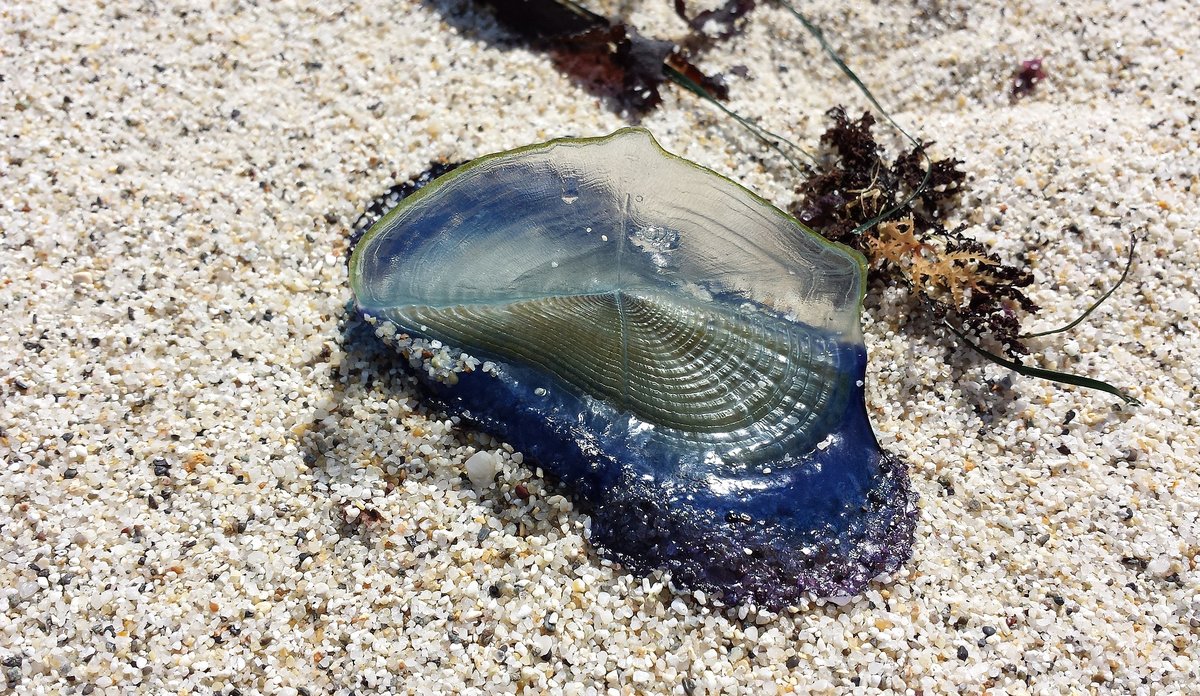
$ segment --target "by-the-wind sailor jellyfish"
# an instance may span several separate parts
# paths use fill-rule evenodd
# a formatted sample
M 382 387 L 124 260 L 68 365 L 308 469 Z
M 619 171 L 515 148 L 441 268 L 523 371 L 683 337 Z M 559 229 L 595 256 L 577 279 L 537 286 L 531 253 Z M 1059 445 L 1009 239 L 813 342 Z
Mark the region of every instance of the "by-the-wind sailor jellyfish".
M 356 246 L 349 267 L 358 309 L 400 348 L 424 347 L 409 362 L 444 406 L 512 444 L 560 480 L 592 516 L 592 543 L 636 572 L 666 567 L 683 587 L 723 592 L 725 600 L 783 608 L 807 593 L 828 597 L 857 594 L 872 577 L 896 570 L 910 555 L 917 510 L 903 464 L 880 449 L 868 422 L 863 395 L 866 355 L 859 324 L 866 266 L 859 253 L 825 240 L 733 181 L 663 151 L 646 130 L 626 129 L 604 138 L 559 140 L 480 158 L 432 182 L 377 222 Z

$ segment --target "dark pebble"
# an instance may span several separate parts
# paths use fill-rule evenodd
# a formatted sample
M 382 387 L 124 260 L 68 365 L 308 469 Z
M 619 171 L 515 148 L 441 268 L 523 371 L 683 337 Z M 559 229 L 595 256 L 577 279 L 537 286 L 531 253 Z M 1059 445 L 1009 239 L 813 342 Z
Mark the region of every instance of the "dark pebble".
M 995 628 L 989 625 L 982 626 L 982 631 L 984 635 L 989 637 L 993 636 L 997 632 Z
M 787 669 L 791 670 L 796 668 L 800 663 L 800 657 L 793 655 L 786 660 L 785 665 Z
M 165 459 L 159 458 L 152 461 L 152 463 L 155 476 L 165 477 L 170 475 L 170 464 Z
M 694 680 L 689 677 L 685 677 L 682 681 L 682 686 L 686 696 L 693 696 L 695 689 L 695 684 Z
M 63 475 L 65 479 L 74 479 L 77 475 L 77 469 L 73 468 L 68 468 L 64 471 Z
M 957 651 L 957 655 L 958 659 L 964 661 L 968 659 L 969 654 L 967 648 L 964 646 L 959 646 Z

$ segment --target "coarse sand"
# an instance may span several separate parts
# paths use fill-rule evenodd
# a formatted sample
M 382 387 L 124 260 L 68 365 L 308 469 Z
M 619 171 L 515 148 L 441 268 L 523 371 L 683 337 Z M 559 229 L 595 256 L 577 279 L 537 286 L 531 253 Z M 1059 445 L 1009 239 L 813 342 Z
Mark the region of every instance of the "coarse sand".
M 874 287 L 867 301 L 868 409 L 883 446 L 908 460 L 922 509 L 912 561 L 859 597 L 770 614 L 676 589 L 663 576 L 633 577 L 596 556 L 586 540 L 589 520 L 504 444 L 460 427 L 429 407 L 361 324 L 347 316 L 347 234 L 372 198 L 441 159 L 460 160 L 557 136 L 604 134 L 633 121 L 605 94 L 564 74 L 466 2 L 318 3 L 249 1 L 198 5 L 146 2 L 7 3 L 0 7 L 0 646 L 0 693 L 360 694 L 1193 693 L 1198 677 L 1200 547 L 1197 425 L 1200 144 L 1197 122 L 1200 28 L 1192 2 L 814 1 L 799 4 L 909 132 L 966 163 L 969 193 L 951 221 L 1036 273 L 1034 330 L 1064 324 L 1118 279 L 1133 232 L 1143 239 L 1128 283 L 1074 332 L 1033 341 L 1036 364 L 1111 380 L 1144 402 L 1128 408 L 1109 395 L 1018 377 L 971 355 L 927 319 L 904 288 Z M 730 75 L 731 107 L 812 146 L 834 104 L 863 105 L 795 19 L 767 2 L 751 14 L 744 34 L 712 48 L 700 65 Z M 794 202 L 796 177 L 779 158 L 695 96 L 667 85 L 663 105 L 640 120 L 668 149 L 728 175 L 783 206 Z M 680 38 L 686 29 L 665 0 L 604 5 L 652 35 Z M 1041 57 L 1049 75 L 1028 97 L 1012 99 L 1009 84 L 1021 61 Z M 498 480 L 469 476 L 465 460 L 487 451 Z

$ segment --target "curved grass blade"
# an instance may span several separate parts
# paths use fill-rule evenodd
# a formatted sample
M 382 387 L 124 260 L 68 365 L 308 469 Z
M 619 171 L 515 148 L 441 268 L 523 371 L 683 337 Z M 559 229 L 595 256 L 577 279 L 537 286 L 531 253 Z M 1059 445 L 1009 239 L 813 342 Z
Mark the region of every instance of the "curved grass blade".
M 1055 382 L 1099 390 L 1116 396 L 1129 405 L 1140 406 L 1141 402 L 1113 385 L 1102 381 L 1070 373 L 1029 366 L 1008 359 L 984 349 L 947 321 L 943 319 L 943 324 L 962 341 L 976 353 L 993 362 L 1024 376 L 1039 378 Z
M 901 127 L 888 113 L 877 100 L 868 88 L 825 39 L 823 31 L 785 0 L 776 0 L 780 5 L 795 17 L 818 42 L 823 50 L 839 68 L 856 86 L 884 118 L 913 144 L 917 144 L 917 140 Z
M 798 171 L 805 172 L 805 167 L 799 163 L 784 151 L 780 144 L 785 145 L 793 151 L 798 152 L 811 161 L 816 162 L 816 158 L 799 146 L 782 136 L 759 126 L 726 106 L 714 98 L 701 86 L 678 70 L 669 65 L 664 65 L 664 71 L 669 78 L 677 84 L 714 105 L 723 112 L 749 131 L 756 137 L 773 149 Z
M 1113 286 L 1099 298 L 1084 312 L 1074 320 L 1068 324 L 1059 328 L 1038 332 L 1023 334 L 1019 337 L 1023 339 L 1040 337 L 1065 332 L 1071 330 L 1082 322 L 1105 302 L 1128 278 L 1135 256 L 1136 246 L 1138 242 L 1136 233 L 1131 233 L 1130 247 L 1126 264 L 1121 276 Z

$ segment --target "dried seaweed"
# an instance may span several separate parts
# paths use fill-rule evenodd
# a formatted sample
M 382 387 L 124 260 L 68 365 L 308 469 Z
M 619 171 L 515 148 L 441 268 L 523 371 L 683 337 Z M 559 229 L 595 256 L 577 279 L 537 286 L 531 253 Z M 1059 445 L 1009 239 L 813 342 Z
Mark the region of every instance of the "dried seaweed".
M 687 21 L 692 33 L 685 42 L 685 47 L 695 50 L 701 50 L 709 48 L 717 42 L 727 40 L 739 34 L 744 30 L 746 17 L 757 5 L 756 0 L 728 0 L 717 8 L 701 11 L 693 17 L 688 17 L 685 0 L 674 0 L 674 10 L 679 17 Z
M 863 251 L 875 269 L 914 288 L 938 319 L 952 319 L 977 339 L 989 337 L 1002 345 L 1008 356 L 1016 357 L 1030 353 L 1020 336 L 1022 315 L 1038 310 L 1020 289 L 1033 283 L 1032 273 L 1006 264 L 979 243 L 965 236 L 961 229 L 947 230 L 940 218 L 957 202 L 966 177 L 957 159 L 934 160 L 925 168 L 927 143 L 919 143 L 889 163 L 871 131 L 875 121 L 869 112 L 852 121 L 840 106 L 827 113 L 833 122 L 820 140 L 831 150 L 829 156 L 798 185 L 799 201 L 794 210 L 800 220 L 827 237 Z M 877 220 L 867 230 L 859 231 L 864 222 Z
M 660 85 L 669 78 L 669 68 L 686 75 L 714 100 L 727 98 L 727 88 L 721 79 L 707 75 L 697 68 L 673 42 L 644 36 L 629 24 L 610 20 L 568 0 L 476 0 L 481 4 L 491 7 L 501 24 L 538 47 L 554 55 L 556 64 L 560 69 L 581 79 L 598 81 L 614 91 L 623 106 L 637 112 L 646 112 L 661 103 Z
M 912 143 L 913 149 L 886 167 L 869 130 L 874 121 L 869 115 L 852 125 L 842 111 L 840 122 L 823 139 L 827 144 L 842 145 L 841 152 L 859 164 L 875 164 L 844 175 L 820 166 L 806 173 L 800 193 L 808 186 L 816 196 L 807 200 L 812 217 L 827 216 L 827 222 L 838 223 L 838 212 L 852 212 L 837 199 L 850 193 L 858 208 L 855 227 L 833 224 L 833 236 L 865 235 L 861 240 L 841 239 L 870 254 L 871 230 L 876 229 L 874 265 L 895 274 L 916 289 L 924 304 L 939 320 L 974 352 L 1019 374 L 1096 389 L 1118 396 L 1127 404 L 1139 404 L 1137 400 L 1105 382 L 1068 373 L 1025 365 L 1019 356 L 1029 353 L 1023 339 L 1071 329 L 1098 308 L 1127 278 L 1134 250 L 1119 281 L 1077 319 L 1061 329 L 1035 334 L 1020 334 L 1021 319 L 1038 308 L 1020 290 L 1033 282 L 1030 272 L 1003 264 L 983 246 L 963 236 L 961 228 L 949 231 L 935 221 L 943 217 L 945 207 L 957 201 L 964 180 L 956 160 L 930 161 L 925 151 L 929 144 L 916 141 L 889 114 L 825 38 L 823 32 L 786 0 L 775 0 L 804 26 L 827 55 L 887 122 Z M 913 248 L 921 257 L 896 263 L 882 256 L 888 245 L 878 240 L 880 222 L 908 217 L 910 229 L 925 231 Z M 1023 62 L 1013 87 L 1031 90 L 1045 76 L 1040 59 Z M 1012 360 L 980 346 L 968 333 L 999 342 Z M 860 183 L 859 187 L 839 190 L 828 185 L 843 175 Z M 890 197 L 878 181 L 889 175 L 896 179 Z M 873 201 L 861 194 L 882 188 Z M 734 115 L 743 126 L 747 120 Z
M 572 2 L 561 2 L 557 0 L 477 0 L 482 4 L 491 7 L 497 20 L 507 28 L 530 40 L 557 39 L 581 34 L 592 30 L 609 27 L 610 23 L 606 18 Z
M 681 42 L 668 67 L 668 77 L 687 89 L 693 89 L 692 85 L 681 83 L 680 76 L 700 87 L 709 94 L 721 100 L 728 98 L 728 88 L 723 75 L 708 76 L 696 69 L 693 61 L 720 42 L 726 41 L 741 33 L 745 29 L 747 16 L 756 6 L 756 0 L 727 0 L 722 6 L 709 10 L 704 10 L 689 18 L 685 0 L 674 0 L 675 13 L 687 22 L 691 31 Z M 742 75 L 749 74 L 745 66 L 739 66 Z M 673 73 L 671 68 L 678 72 L 679 77 Z
M 974 352 L 1020 374 L 1105 391 L 1136 405 L 1136 400 L 1105 382 L 1077 375 L 1025 365 L 1020 358 L 1031 353 L 1025 340 L 1071 329 L 1086 318 L 1125 281 L 1132 264 L 1134 243 L 1120 280 L 1077 319 L 1058 329 L 1035 333 L 1022 333 L 1022 321 L 1039 309 L 1022 291 L 1034 282 L 1032 272 L 1005 263 L 982 244 L 964 235 L 964 228 L 947 229 L 942 221 L 960 198 L 966 177 L 957 159 L 930 160 L 925 150 L 932 144 L 919 142 L 889 163 L 871 131 L 875 121 L 869 112 L 852 121 L 840 106 L 827 113 L 833 122 L 820 139 L 830 152 L 806 174 L 797 189 L 800 198 L 793 211 L 799 219 L 827 237 L 858 249 L 867 257 L 872 268 L 890 282 L 901 282 L 913 290 L 937 323 L 944 325 Z M 980 342 L 998 343 L 1006 357 L 980 346 Z

